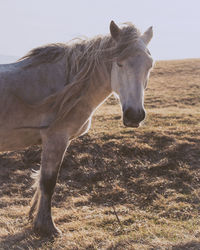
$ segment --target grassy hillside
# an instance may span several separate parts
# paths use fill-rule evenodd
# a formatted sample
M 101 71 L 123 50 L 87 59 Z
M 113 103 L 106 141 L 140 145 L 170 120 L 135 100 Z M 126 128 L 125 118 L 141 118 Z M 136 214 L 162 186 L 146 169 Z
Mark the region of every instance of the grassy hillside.
M 157 62 L 152 73 L 146 94 L 145 105 L 148 114 L 143 126 L 137 129 L 126 128 L 122 125 L 120 108 L 115 98 L 110 98 L 97 112 L 93 120 L 92 127 L 88 134 L 72 142 L 64 160 L 53 201 L 53 216 L 57 225 L 63 232 L 62 237 L 50 240 L 37 237 L 33 233 L 27 218 L 30 202 L 33 192 L 30 188 L 32 182 L 30 177 L 31 169 L 39 169 L 41 148 L 35 147 L 18 152 L 0 153 L 0 249 L 143 249 L 200 249 L 200 122 L 200 59 L 194 60 L 166 61 Z

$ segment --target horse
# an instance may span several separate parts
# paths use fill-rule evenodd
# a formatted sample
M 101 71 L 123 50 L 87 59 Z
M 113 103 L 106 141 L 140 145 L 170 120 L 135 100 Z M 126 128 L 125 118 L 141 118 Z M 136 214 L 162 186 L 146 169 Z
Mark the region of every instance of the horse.
M 35 193 L 31 202 L 29 217 L 32 219 L 33 231 L 41 235 L 56 235 L 62 232 L 54 224 L 51 213 L 51 201 L 60 167 L 67 148 L 72 140 L 84 134 L 89 130 L 92 116 L 97 108 L 113 93 L 118 96 L 123 114 L 123 122 L 126 127 L 138 128 L 145 117 L 144 100 L 144 91 L 147 85 L 149 74 L 153 64 L 153 60 L 147 46 L 153 35 L 152 26 L 142 33 L 131 23 L 126 23 L 120 26 L 111 20 L 109 34 L 104 36 L 98 36 L 92 39 L 82 39 L 65 43 L 56 43 L 43 46 L 34 49 L 14 63 L 0 65 L 0 151 L 10 151 L 17 150 L 34 145 L 42 145 L 41 162 L 40 170 L 35 175 Z

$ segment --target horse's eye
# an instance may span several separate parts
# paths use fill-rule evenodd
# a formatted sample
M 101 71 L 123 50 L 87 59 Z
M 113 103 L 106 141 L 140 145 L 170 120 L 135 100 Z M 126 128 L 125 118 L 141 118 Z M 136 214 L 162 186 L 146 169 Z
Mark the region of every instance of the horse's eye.
M 121 63 L 117 62 L 118 67 L 123 67 L 123 65 Z

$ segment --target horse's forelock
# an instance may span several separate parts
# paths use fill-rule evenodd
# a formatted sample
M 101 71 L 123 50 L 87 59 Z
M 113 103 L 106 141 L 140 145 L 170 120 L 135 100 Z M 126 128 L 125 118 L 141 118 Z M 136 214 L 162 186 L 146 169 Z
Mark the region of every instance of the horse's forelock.
M 128 25 L 130 26 L 126 26 L 121 29 L 120 39 L 119 40 L 116 47 L 113 49 L 113 53 L 112 57 L 121 60 L 121 59 L 125 59 L 129 56 L 134 53 L 135 50 L 137 50 L 137 43 L 138 39 L 140 36 L 141 35 L 139 31 L 134 25 L 130 24 Z

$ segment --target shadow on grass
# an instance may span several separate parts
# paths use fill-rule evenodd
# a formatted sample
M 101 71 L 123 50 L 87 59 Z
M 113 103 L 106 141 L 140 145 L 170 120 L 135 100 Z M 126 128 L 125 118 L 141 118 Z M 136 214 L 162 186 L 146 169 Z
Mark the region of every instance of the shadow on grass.
M 196 250 L 200 249 L 200 241 L 193 241 L 183 244 L 179 244 L 174 246 L 173 245 L 171 249 L 174 250 L 189 250 L 193 249 Z
M 80 193 L 82 194 L 91 193 L 89 202 L 101 205 L 111 200 L 115 203 L 130 203 L 142 207 L 151 205 L 153 201 L 159 194 L 164 195 L 167 189 L 173 189 L 178 193 L 186 195 L 191 193 L 195 188 L 199 187 L 199 182 L 197 177 L 199 164 L 198 158 L 200 153 L 200 150 L 197 143 L 181 142 L 175 143 L 174 138 L 166 138 L 162 136 L 154 134 L 154 136 L 147 134 L 142 142 L 147 142 L 147 136 L 153 141 L 153 147 L 144 146 L 140 144 L 142 138 L 138 137 L 138 143 L 135 138 L 125 144 L 115 141 L 105 141 L 101 144 L 96 143 L 93 139 L 88 136 L 73 143 L 69 150 L 62 167 L 60 178 L 60 183 L 66 183 L 73 194 Z M 187 201 L 196 204 L 198 200 L 194 200 Z M 117 182 L 119 187 L 119 190 L 115 189 Z M 63 193 L 62 199 L 68 198 Z M 84 145 L 79 148 L 80 143 Z M 56 201 L 59 202 L 58 196 Z
M 2 240 L 0 240 L 0 249 L 8 250 L 13 249 L 37 249 L 44 246 L 47 242 L 47 244 L 53 243 L 55 239 L 52 237 L 42 237 L 42 238 L 35 235 L 33 231 L 29 228 L 27 228 L 22 231 L 8 236 L 6 237 Z

